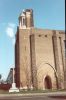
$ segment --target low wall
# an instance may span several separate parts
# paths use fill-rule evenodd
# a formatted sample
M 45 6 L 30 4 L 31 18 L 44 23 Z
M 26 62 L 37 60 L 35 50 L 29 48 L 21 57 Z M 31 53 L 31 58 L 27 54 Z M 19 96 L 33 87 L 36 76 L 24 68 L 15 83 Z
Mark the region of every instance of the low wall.
M 11 86 L 12 85 L 8 83 L 6 84 L 1 83 L 0 85 L 0 89 L 3 90 L 9 90 Z

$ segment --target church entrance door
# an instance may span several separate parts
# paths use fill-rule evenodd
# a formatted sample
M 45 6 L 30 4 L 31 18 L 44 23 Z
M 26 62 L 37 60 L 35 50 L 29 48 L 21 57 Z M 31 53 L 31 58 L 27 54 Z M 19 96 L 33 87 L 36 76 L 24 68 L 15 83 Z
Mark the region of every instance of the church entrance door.
M 46 76 L 45 79 L 44 83 L 45 82 L 44 84 L 45 86 L 45 89 L 52 89 L 52 84 L 50 76 Z

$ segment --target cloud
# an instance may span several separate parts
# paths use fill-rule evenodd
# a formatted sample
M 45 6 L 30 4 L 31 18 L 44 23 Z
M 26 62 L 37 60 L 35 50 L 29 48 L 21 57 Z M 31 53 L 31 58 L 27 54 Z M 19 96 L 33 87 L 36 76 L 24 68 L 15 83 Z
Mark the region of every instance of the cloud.
M 6 29 L 6 31 L 7 35 L 11 38 L 13 38 L 15 34 L 14 32 L 15 24 L 11 23 L 8 23 L 8 25 Z
M 6 30 L 6 33 L 9 38 L 10 38 L 13 45 L 14 47 L 15 43 L 15 31 L 14 33 L 15 27 L 16 25 L 13 23 L 8 23 Z
M 12 27 L 7 27 L 6 31 L 8 36 L 11 38 L 15 37 L 14 36 L 14 31 Z

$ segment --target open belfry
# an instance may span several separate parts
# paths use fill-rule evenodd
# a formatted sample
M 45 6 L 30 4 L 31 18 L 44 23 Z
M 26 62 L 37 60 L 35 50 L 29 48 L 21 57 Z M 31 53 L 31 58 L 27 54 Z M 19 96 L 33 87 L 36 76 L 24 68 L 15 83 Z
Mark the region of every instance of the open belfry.
M 34 25 L 33 14 L 33 10 L 31 9 L 26 9 L 20 14 L 19 19 L 19 26 L 17 28 L 16 38 L 15 49 L 15 78 L 16 86 L 21 89 L 40 89 L 44 90 L 47 89 L 66 89 L 66 65 L 65 67 L 66 55 L 65 57 L 66 47 L 65 32 L 60 30 L 55 30 L 43 29 L 35 28 Z

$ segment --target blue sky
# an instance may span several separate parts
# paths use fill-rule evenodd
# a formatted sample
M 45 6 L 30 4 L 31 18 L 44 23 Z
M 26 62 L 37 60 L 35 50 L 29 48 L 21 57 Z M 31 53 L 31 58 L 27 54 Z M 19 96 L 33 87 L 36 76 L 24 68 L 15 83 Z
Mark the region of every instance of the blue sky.
M 29 8 L 33 9 L 34 13 L 34 23 L 35 27 L 47 29 L 65 30 L 65 0 L 0 0 L 0 74 L 2 74 L 2 78 L 5 79 L 7 76 L 10 69 L 14 63 L 14 48 L 15 34 L 17 29 L 18 23 L 18 18 L 23 9 Z

